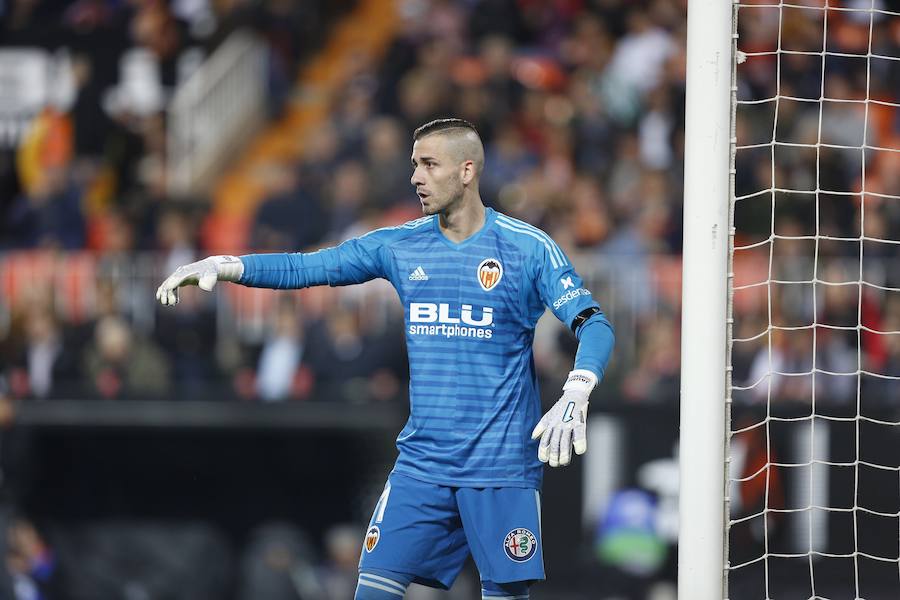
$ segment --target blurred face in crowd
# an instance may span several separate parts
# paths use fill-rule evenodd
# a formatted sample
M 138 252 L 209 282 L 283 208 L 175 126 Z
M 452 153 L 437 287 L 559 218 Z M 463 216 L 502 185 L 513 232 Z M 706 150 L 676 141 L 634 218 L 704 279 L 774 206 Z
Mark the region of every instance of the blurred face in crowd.
M 351 206 L 358 206 L 364 203 L 368 192 L 366 171 L 361 163 L 354 161 L 349 161 L 337 167 L 334 175 L 332 192 L 334 203 L 338 205 Z
M 477 192 L 478 186 L 478 178 L 483 162 L 483 148 L 477 135 L 469 131 L 461 130 L 450 130 L 446 133 L 442 131 L 424 136 L 414 142 L 412 157 L 413 172 L 411 181 L 422 204 L 424 214 L 431 215 L 451 210 L 460 204 L 467 188 Z
M 32 307 L 27 314 L 26 329 L 28 341 L 33 344 L 38 344 L 51 341 L 57 337 L 57 328 L 52 311 L 46 306 L 37 305 Z
M 396 120 L 387 117 L 383 117 L 375 120 L 367 132 L 367 153 L 370 159 L 376 161 L 394 158 L 403 153 L 403 146 L 402 129 Z
M 98 322 L 95 332 L 95 342 L 102 359 L 114 363 L 122 363 L 128 356 L 132 341 L 132 335 L 128 325 L 120 316 L 107 316 Z

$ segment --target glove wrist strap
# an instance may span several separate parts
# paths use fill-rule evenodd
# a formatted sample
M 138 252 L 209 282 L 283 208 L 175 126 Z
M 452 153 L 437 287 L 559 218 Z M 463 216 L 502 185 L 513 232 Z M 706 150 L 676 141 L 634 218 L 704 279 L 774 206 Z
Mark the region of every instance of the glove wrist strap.
M 215 256 L 218 276 L 218 280 L 222 281 L 235 282 L 239 280 L 243 274 L 244 266 L 239 257 L 228 255 Z
M 597 377 L 592 371 L 584 369 L 575 369 L 570 372 L 566 381 L 563 387 L 563 391 L 579 391 L 588 396 L 597 383 Z

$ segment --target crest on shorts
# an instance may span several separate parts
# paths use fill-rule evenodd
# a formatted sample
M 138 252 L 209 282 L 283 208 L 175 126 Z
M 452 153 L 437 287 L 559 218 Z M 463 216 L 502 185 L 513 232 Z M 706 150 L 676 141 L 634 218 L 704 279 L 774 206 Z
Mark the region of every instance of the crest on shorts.
M 525 562 L 529 560 L 536 554 L 537 546 L 537 541 L 535 536 L 530 530 L 523 528 L 518 528 L 510 531 L 506 536 L 504 542 L 504 550 L 508 558 L 515 562 Z
M 377 544 L 380 539 L 380 530 L 378 526 L 373 525 L 373 526 L 369 528 L 366 534 L 365 539 L 364 545 L 367 553 L 371 553 L 377 545 Z
M 496 286 L 502 278 L 503 272 L 503 268 L 501 262 L 497 259 L 493 258 L 489 258 L 482 261 L 479 265 L 477 271 L 477 275 L 478 281 L 483 290 L 488 291 Z

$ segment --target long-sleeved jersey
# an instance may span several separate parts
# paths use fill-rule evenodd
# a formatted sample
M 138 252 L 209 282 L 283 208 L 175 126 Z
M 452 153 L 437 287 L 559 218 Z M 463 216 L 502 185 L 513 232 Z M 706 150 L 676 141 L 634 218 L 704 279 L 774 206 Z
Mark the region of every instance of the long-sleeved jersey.
M 487 208 L 484 227 L 463 242 L 455 244 L 441 233 L 437 216 L 424 217 L 397 227 L 379 229 L 331 248 L 305 254 L 251 255 L 241 257 L 246 266 L 240 284 L 262 287 L 295 288 L 326 284 L 346 285 L 383 277 L 393 284 L 403 304 L 410 371 L 410 418 L 396 440 L 399 454 L 394 471 L 419 479 L 444 485 L 472 487 L 540 487 L 543 467 L 537 459 L 537 441 L 530 440 L 530 432 L 542 415 L 532 349 L 535 326 L 547 307 L 569 327 L 579 314 L 591 316 L 579 329 L 591 331 L 592 347 L 586 350 L 584 334 L 575 367 L 592 369 L 601 378 L 613 345 L 612 328 L 601 312 L 583 312 L 598 306 L 561 249 L 540 229 Z

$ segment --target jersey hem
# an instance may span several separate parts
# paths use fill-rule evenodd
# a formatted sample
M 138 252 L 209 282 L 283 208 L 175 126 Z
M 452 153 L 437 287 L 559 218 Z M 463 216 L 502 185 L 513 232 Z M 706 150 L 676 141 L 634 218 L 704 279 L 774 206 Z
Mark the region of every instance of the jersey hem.
M 395 466 L 392 472 L 400 474 L 422 482 L 449 487 L 484 488 L 502 488 L 509 487 L 541 490 L 541 481 L 514 479 L 488 480 L 470 479 L 451 479 L 424 475 L 420 472 L 407 469 Z

